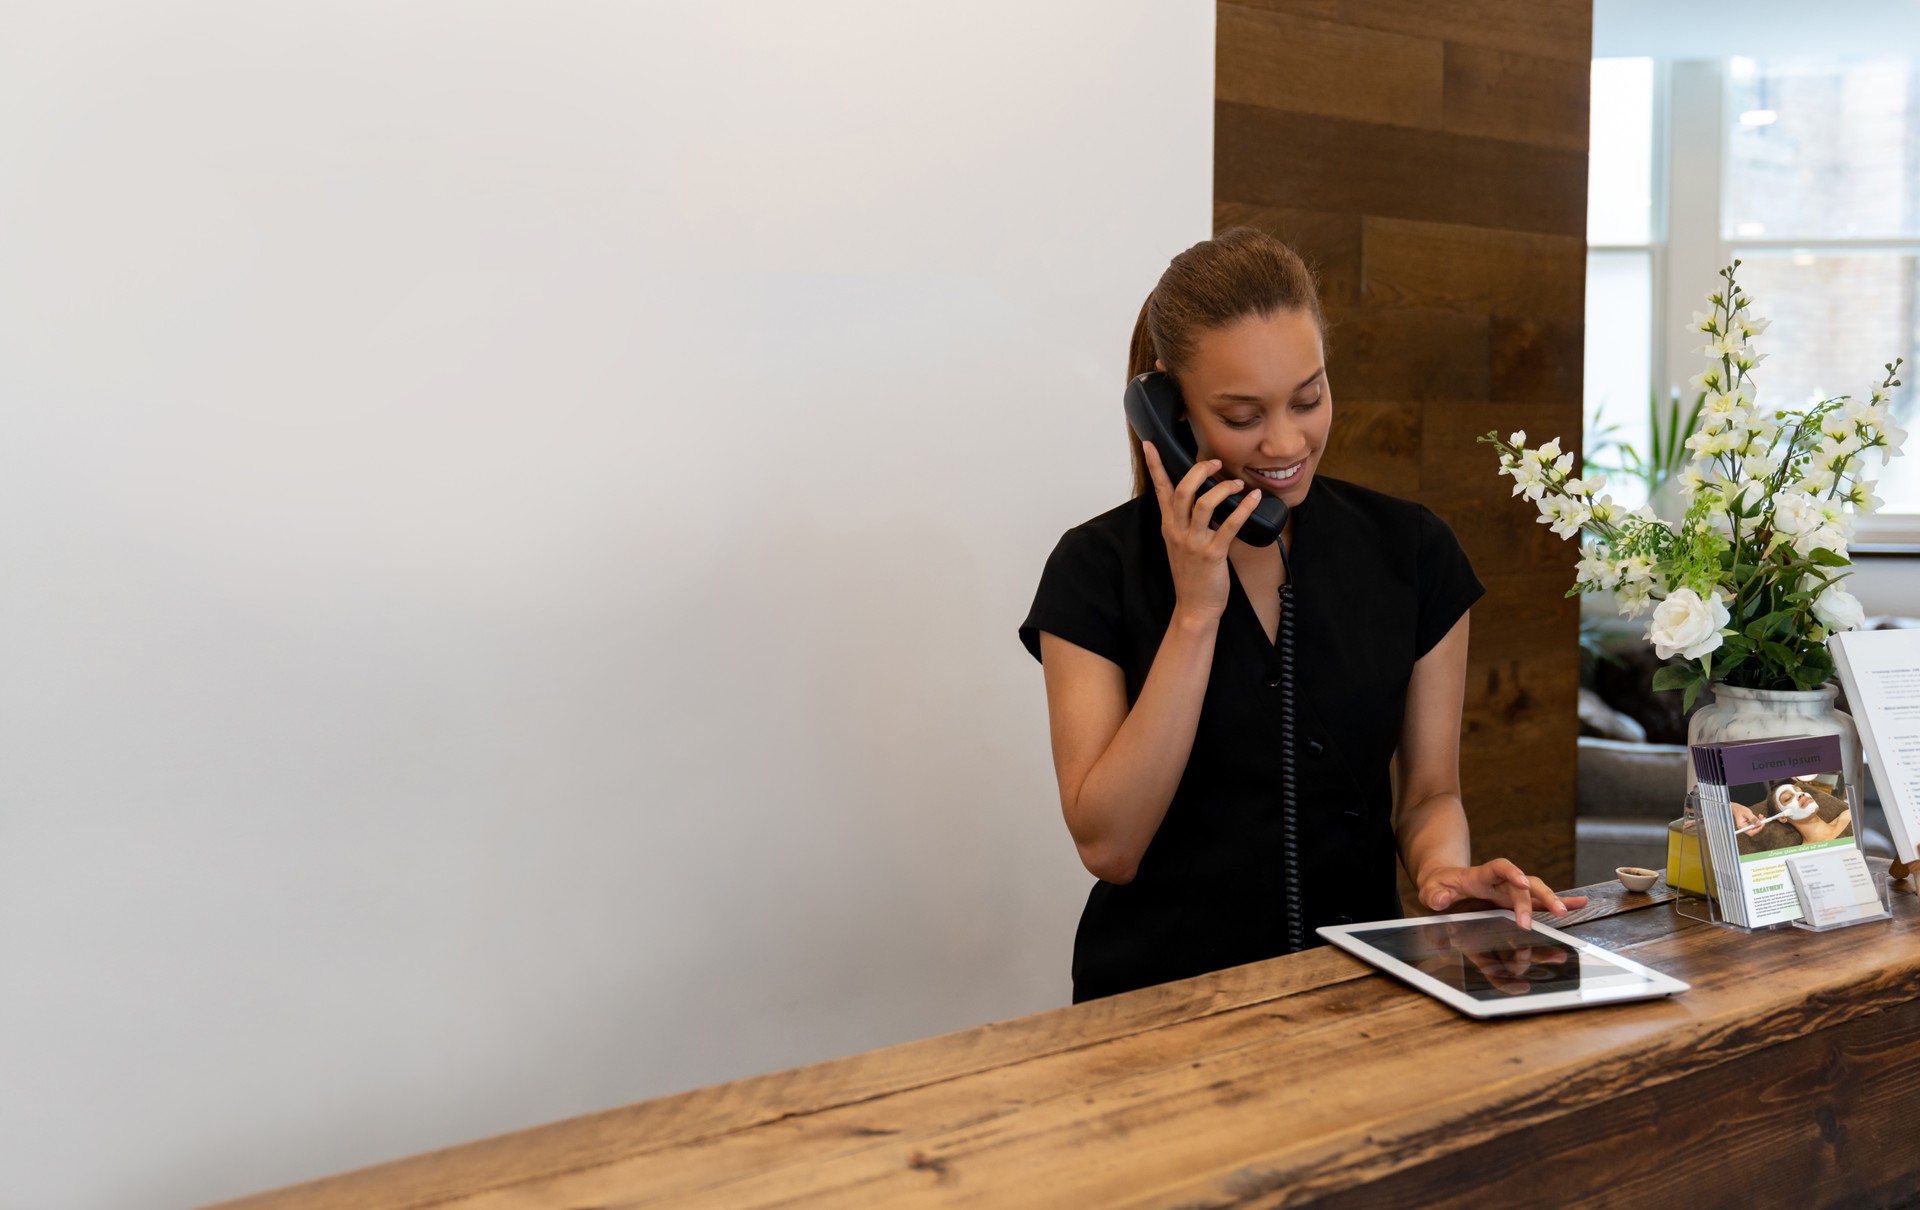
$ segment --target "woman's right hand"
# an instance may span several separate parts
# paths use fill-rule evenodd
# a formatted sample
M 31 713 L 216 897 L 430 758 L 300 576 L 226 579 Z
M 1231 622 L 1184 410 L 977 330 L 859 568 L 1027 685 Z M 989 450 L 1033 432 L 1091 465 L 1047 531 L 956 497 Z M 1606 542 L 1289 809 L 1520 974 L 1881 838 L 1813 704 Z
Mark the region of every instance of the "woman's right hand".
M 1248 491 L 1241 503 L 1216 530 L 1209 525 L 1213 512 L 1225 499 L 1244 486 L 1241 480 L 1228 480 L 1199 495 L 1204 480 L 1222 466 L 1218 459 L 1198 461 L 1177 486 L 1171 484 L 1155 447 L 1149 442 L 1142 442 L 1143 456 L 1158 499 L 1176 594 L 1175 613 L 1197 623 L 1215 624 L 1225 609 L 1230 589 L 1227 555 L 1235 536 L 1260 499 L 1259 489 Z

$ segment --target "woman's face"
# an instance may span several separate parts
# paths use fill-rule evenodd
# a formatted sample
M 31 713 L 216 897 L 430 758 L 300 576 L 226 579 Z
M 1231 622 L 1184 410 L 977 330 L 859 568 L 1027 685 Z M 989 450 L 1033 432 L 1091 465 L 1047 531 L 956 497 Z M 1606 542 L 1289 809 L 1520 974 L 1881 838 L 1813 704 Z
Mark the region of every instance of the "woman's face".
M 1219 458 L 1223 464 L 1219 480 L 1238 478 L 1294 507 L 1306 497 L 1328 436 L 1332 409 L 1320 330 L 1313 317 L 1303 310 L 1281 310 L 1270 316 L 1249 316 L 1229 326 L 1201 333 L 1189 364 L 1178 377 L 1201 458 Z

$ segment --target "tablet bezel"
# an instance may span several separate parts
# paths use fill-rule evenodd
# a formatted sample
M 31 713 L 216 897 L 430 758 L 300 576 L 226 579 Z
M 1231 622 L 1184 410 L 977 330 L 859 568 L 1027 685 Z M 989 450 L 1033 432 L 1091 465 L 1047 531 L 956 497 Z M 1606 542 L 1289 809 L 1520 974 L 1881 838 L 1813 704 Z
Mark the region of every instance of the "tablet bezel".
M 1690 990 L 1690 985 L 1610 950 L 1551 928 L 1535 917 L 1531 930 L 1544 938 L 1645 978 L 1647 983 L 1615 989 L 1554 992 L 1502 1000 L 1479 1000 L 1460 991 L 1364 940 L 1367 932 L 1395 928 L 1497 917 L 1518 925 L 1512 912 L 1503 908 L 1478 911 L 1318 927 L 1316 932 L 1335 946 L 1473 1018 L 1486 1019 L 1589 1007 L 1663 997 Z

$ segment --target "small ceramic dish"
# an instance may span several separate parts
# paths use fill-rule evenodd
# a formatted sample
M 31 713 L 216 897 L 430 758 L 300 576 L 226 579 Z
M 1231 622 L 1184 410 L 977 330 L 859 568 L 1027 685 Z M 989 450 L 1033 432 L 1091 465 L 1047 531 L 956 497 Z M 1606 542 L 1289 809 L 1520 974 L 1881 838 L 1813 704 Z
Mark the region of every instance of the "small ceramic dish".
M 1646 892 L 1659 878 L 1659 871 L 1635 867 L 1621 867 L 1616 869 L 1617 878 L 1630 892 Z

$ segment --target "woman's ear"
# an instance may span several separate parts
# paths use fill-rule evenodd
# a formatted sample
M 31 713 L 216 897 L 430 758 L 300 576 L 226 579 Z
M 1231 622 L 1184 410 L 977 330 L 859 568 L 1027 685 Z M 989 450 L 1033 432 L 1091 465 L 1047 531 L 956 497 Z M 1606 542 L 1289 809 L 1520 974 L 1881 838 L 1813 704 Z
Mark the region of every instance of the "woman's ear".
M 1163 361 L 1156 357 L 1155 364 L 1155 370 L 1161 372 L 1166 372 L 1166 368 Z

